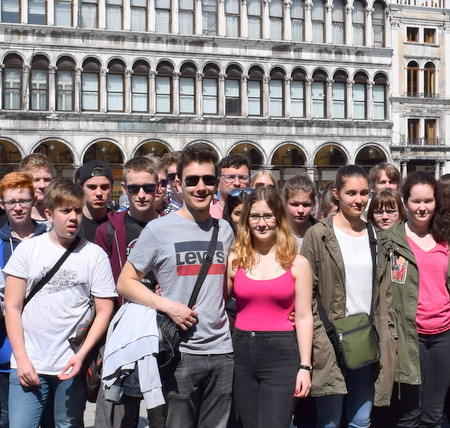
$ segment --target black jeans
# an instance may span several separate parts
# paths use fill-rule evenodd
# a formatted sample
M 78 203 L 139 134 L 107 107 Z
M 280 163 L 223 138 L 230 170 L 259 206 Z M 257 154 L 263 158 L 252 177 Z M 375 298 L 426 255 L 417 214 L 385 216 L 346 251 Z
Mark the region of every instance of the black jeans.
M 450 384 L 450 365 L 449 361 L 450 351 L 450 329 L 442 333 L 429 335 L 419 334 L 419 344 L 421 377 L 422 381 L 421 385 L 409 385 L 401 384 L 400 389 L 401 399 L 392 404 L 397 407 L 397 414 L 399 415 L 396 426 L 399 428 L 440 428 L 443 417 L 443 411 L 446 394 Z M 394 401 L 397 397 L 398 389 L 395 388 L 393 396 Z
M 233 342 L 235 359 L 234 388 L 234 399 L 244 428 L 289 428 L 294 407 L 294 397 L 296 378 L 298 372 L 299 358 L 296 336 L 294 331 L 282 332 L 273 332 L 245 331 L 235 328 L 233 332 Z

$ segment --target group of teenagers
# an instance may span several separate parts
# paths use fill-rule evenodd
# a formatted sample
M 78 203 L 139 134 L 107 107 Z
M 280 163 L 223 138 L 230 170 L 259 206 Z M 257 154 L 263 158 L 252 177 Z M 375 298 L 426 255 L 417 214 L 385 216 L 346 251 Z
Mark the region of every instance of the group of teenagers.
M 83 427 L 86 390 L 83 360 L 104 334 L 117 307 L 118 294 L 127 304 L 138 304 L 166 314 L 178 325 L 182 340 L 172 366 L 161 375 L 161 389 L 166 404 L 148 410 L 150 427 L 287 428 L 293 423 L 301 428 L 441 427 L 450 379 L 450 304 L 449 293 L 450 187 L 446 175 L 438 181 L 427 172 L 413 172 L 402 180 L 395 166 L 385 163 L 374 166 L 368 175 L 361 167 L 349 164 L 338 169 L 335 180 L 318 197 L 313 182 L 304 174 L 288 179 L 280 190 L 270 172 L 258 172 L 252 180 L 247 158 L 235 154 L 221 160 L 206 144 L 198 143 L 187 146 L 179 156 L 173 188 L 182 201 L 178 210 L 139 225 L 139 237 L 130 241 L 124 258 L 77 236 L 81 227 L 85 197 L 82 186 L 61 178 L 51 181 L 44 190 L 45 214 L 51 230 L 46 234 L 38 222 L 25 234 L 12 236 L 8 260 L 3 263 L 5 322 L 4 338 L 11 343 L 12 353 L 9 378 L 9 426 L 15 428 L 49 426 L 43 419 L 50 403 L 55 427 Z M 343 366 L 331 343 L 318 310 L 319 299 L 330 322 L 364 312 L 372 318 L 379 340 L 379 360 L 355 370 Z M 107 217 L 124 217 L 124 227 L 137 228 L 129 223 L 153 203 L 160 183 L 157 165 L 140 159 L 125 164 L 122 187 L 131 208 Z M 0 199 L 7 216 L 18 225 L 35 200 L 33 185 L 11 172 L 0 181 Z M 109 414 L 96 427 L 131 427 L 128 411 L 136 421 L 136 399 L 124 397 L 122 403 L 108 404 L 100 390 L 96 412 Z M 194 307 L 186 306 L 216 224 L 218 219 L 219 232 L 212 263 Z M 95 317 L 81 348 L 73 349 L 69 340 L 94 307 Z M 32 289 L 69 248 L 69 255 L 55 275 L 33 296 Z M 374 264 L 369 237 L 372 230 L 378 238 Z M 109 246 L 120 238 L 115 230 Z M 87 177 L 97 177 L 102 173 L 92 170 Z M 97 230 L 108 236 L 106 224 Z M 112 259 L 122 259 L 119 271 Z M 138 330 L 138 325 L 128 325 L 128 330 Z

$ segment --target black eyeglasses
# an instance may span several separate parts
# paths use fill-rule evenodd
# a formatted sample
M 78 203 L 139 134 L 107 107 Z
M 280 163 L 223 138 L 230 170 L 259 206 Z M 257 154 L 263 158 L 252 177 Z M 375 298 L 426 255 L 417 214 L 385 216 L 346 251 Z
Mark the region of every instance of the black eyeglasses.
M 169 181 L 174 181 L 176 177 L 176 173 L 169 173 L 168 172 L 167 177 Z
M 156 184 L 154 183 L 148 183 L 150 184 L 136 185 L 126 185 L 127 192 L 131 195 L 138 194 L 141 188 L 143 189 L 146 194 L 149 194 L 155 192 L 156 188 Z
M 239 196 L 246 194 L 246 195 L 250 195 L 254 189 L 255 188 L 249 187 L 245 188 L 238 188 L 232 189 L 229 193 L 229 195 L 234 197 Z
M 199 182 L 201 178 L 205 186 L 215 186 L 217 182 L 217 177 L 214 175 L 206 175 L 202 176 L 194 175 L 190 175 L 185 177 L 184 182 L 185 186 L 190 187 L 198 186 L 197 185 Z
M 168 183 L 169 180 L 167 179 L 163 179 L 159 180 L 159 183 L 160 187 L 167 187 Z

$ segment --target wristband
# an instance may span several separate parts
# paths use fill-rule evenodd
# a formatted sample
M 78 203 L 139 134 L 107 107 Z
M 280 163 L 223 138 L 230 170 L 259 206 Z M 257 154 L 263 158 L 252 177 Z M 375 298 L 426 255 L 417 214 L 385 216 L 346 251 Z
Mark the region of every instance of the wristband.
M 300 365 L 299 368 L 299 370 L 306 370 L 310 372 L 312 371 L 312 366 L 304 365 Z

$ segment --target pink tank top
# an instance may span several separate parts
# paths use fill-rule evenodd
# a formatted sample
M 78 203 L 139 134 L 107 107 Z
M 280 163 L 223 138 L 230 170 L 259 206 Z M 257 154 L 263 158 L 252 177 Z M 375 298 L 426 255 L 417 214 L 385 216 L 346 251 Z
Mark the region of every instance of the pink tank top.
M 292 322 L 288 318 L 295 306 L 295 282 L 292 273 L 290 269 L 280 276 L 276 278 L 267 280 L 255 280 L 248 277 L 242 268 L 239 268 L 234 279 L 234 292 L 237 304 L 237 316 L 235 326 L 240 329 L 248 331 L 289 331 L 294 329 Z

